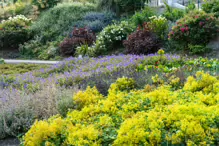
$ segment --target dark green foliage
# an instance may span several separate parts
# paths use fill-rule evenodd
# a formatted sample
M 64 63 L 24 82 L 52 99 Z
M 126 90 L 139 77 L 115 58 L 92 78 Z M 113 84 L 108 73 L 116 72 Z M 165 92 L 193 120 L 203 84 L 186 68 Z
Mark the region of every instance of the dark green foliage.
M 151 7 L 146 6 L 142 11 L 137 12 L 131 17 L 130 21 L 136 26 L 143 26 L 144 21 L 145 22 L 148 22 L 149 21 L 149 17 L 156 15 L 155 9 L 154 11 Z
M 5 48 L 18 48 L 18 45 L 23 43 L 29 39 L 30 39 L 31 35 L 31 34 L 28 28 L 31 24 L 31 20 L 26 18 L 25 16 L 21 15 L 17 15 L 17 16 L 10 18 L 7 20 L 2 21 L 0 24 L 0 47 L 4 49 Z
M 210 13 L 214 13 L 216 17 L 219 17 L 219 0 L 207 0 L 202 6 L 202 8 L 205 12 Z
M 98 7 L 101 9 L 105 10 L 109 10 L 117 13 L 117 15 L 119 15 L 123 13 L 134 13 L 134 12 L 139 10 L 145 6 L 145 2 L 150 2 L 150 0 L 100 0 L 98 4 Z
M 94 5 L 89 4 L 73 3 L 65 3 L 58 5 L 51 9 L 47 11 L 43 14 L 42 15 L 36 23 L 35 22 L 31 28 L 35 35 L 40 37 L 42 39 L 40 40 L 42 43 L 46 43 L 48 41 L 53 41 L 57 39 L 60 35 L 66 35 L 67 32 L 69 32 L 69 26 L 75 25 L 77 21 L 82 19 L 82 18 L 88 11 L 92 11 L 95 9 Z
M 179 19 L 183 17 L 185 13 L 185 11 L 180 9 L 175 8 L 171 8 L 170 6 L 165 3 L 166 9 L 164 13 L 163 14 L 164 17 L 167 17 L 165 18 L 173 22 L 174 22 Z
M 32 3 L 37 6 L 39 6 L 37 7 L 41 10 L 47 9 L 53 7 L 59 2 L 61 1 L 59 0 L 32 0 Z
M 118 18 L 115 15 L 115 13 L 109 12 L 89 12 L 86 14 L 85 15 L 81 21 L 77 22 L 77 27 L 86 27 L 92 31 L 93 32 L 97 33 L 103 30 L 103 28 L 112 23 L 113 21 L 114 20 Z
M 3 48 L 18 48 L 18 45 L 24 43 L 26 41 L 28 41 L 31 37 L 31 35 L 29 31 L 27 30 L 20 30 L 18 31 L 0 31 L 0 47 Z
M 204 45 L 188 45 L 188 47 L 191 53 L 193 54 L 197 54 L 206 53 L 210 51 L 211 49 L 207 47 Z

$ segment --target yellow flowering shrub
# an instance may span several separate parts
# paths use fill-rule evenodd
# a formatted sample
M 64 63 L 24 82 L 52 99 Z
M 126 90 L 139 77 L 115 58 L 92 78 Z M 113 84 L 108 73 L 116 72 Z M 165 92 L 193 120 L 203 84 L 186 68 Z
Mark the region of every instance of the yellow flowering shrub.
M 123 145 L 144 145 L 148 146 L 169 145 L 203 146 L 208 145 L 217 146 L 219 142 L 219 95 L 218 88 L 219 80 L 215 77 L 203 72 L 197 72 L 196 77 L 189 77 L 183 88 L 180 89 L 172 88 L 171 82 L 168 81 L 170 85 L 163 84 L 158 87 L 154 87 L 147 85 L 143 90 L 133 90 L 133 81 L 127 78 L 120 79 L 110 87 L 108 96 L 104 97 L 94 88 L 88 87 L 86 91 L 77 93 L 74 98 L 80 104 L 84 106 L 81 109 L 75 110 L 68 113 L 66 118 L 53 117 L 46 121 L 36 121 L 30 130 L 24 135 L 23 142 L 25 146 L 31 146 L 46 145 L 51 146 L 55 144 L 62 145 L 78 146 L 91 145 L 91 146 L 106 145 L 118 146 Z M 179 79 L 172 77 L 173 85 L 179 82 Z M 122 82 L 122 86 L 117 84 Z M 119 89 L 115 88 L 117 85 Z
M 41 144 L 45 143 L 45 145 L 50 146 L 57 143 L 54 143 L 48 141 L 54 139 L 54 142 L 58 140 L 59 140 L 61 132 L 64 127 L 65 122 L 62 118 L 58 116 L 53 116 L 55 117 L 51 117 L 48 121 L 36 121 L 33 125 L 31 129 L 27 132 L 25 136 L 29 138 L 27 139 L 25 139 L 24 144 L 26 146 L 37 146 Z
M 212 92 L 214 83 L 218 82 L 216 77 L 214 77 L 207 73 L 205 73 L 201 71 L 200 71 L 196 73 L 196 78 L 192 77 L 193 76 L 188 77 L 188 80 L 184 87 L 185 90 L 188 90 L 193 92 L 197 91 L 202 90 L 207 93 Z M 217 91 L 215 92 L 219 92 L 219 88 L 217 89 L 213 89 Z M 218 85 L 217 86 L 218 88 Z
M 136 84 L 134 80 L 126 77 L 121 77 L 123 78 L 119 78 L 116 82 L 111 85 L 109 90 L 112 92 L 121 91 L 130 91 L 128 90 L 134 89 Z
M 96 146 L 100 145 L 98 141 L 97 142 L 99 133 L 97 129 L 95 129 L 94 125 L 88 125 L 88 126 L 80 124 L 75 124 L 77 125 L 69 125 L 67 129 L 66 128 L 67 136 L 67 144 L 69 145 L 82 146 L 87 145 Z
M 97 102 L 104 97 L 98 92 L 99 91 L 95 88 L 97 87 L 94 87 L 92 88 L 88 86 L 85 92 L 80 91 L 75 95 L 74 95 L 73 99 L 76 104 L 81 107 L 85 107 L 84 106 L 92 104 Z

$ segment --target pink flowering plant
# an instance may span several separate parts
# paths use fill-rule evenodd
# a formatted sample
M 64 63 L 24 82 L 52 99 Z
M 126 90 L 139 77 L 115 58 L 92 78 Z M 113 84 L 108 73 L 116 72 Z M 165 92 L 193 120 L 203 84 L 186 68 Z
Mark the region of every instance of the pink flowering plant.
M 179 20 L 178 20 L 176 24 L 169 33 L 168 36 L 169 39 L 178 43 L 184 46 L 184 49 L 187 49 L 189 45 L 201 45 L 206 46 L 212 38 L 213 38 L 218 34 L 219 28 L 217 23 L 218 21 L 219 20 L 213 16 L 215 15 L 206 13 L 203 11 L 192 11 Z

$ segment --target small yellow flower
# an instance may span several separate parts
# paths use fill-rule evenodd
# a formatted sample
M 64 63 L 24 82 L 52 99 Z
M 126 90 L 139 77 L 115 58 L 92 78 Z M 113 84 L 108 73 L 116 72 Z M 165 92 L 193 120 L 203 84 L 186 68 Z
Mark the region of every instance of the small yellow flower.
M 158 50 L 158 52 L 159 55 L 164 55 L 165 53 L 166 52 L 162 49 Z

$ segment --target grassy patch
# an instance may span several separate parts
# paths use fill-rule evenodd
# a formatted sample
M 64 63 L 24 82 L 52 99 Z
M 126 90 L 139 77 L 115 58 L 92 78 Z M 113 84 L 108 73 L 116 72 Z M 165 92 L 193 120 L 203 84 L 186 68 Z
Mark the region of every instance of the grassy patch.
M 49 67 L 49 65 L 45 65 L 29 64 L 0 64 L 0 74 L 8 75 L 15 74 L 21 74 L 35 70 L 42 69 L 40 68 L 45 68 Z

